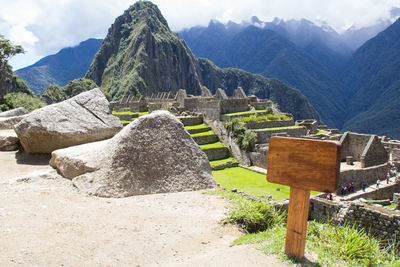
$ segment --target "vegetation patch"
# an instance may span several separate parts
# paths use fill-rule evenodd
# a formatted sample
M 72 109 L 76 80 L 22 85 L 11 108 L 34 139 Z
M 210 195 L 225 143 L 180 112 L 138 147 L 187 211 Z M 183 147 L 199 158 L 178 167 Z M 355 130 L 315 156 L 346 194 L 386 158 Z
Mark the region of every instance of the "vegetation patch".
M 189 131 L 189 130 L 196 129 L 209 129 L 210 127 L 206 124 L 202 123 L 204 124 L 195 125 L 191 126 L 185 126 L 185 129 Z
M 287 126 L 285 127 L 281 127 L 269 128 L 257 129 L 252 130 L 254 131 L 262 131 L 277 130 L 291 129 L 295 129 L 302 128 L 305 126 Z
M 238 162 L 235 158 L 230 157 L 228 158 L 223 159 L 219 160 L 216 160 L 210 161 L 210 165 L 213 171 L 214 170 L 220 170 L 234 166 L 238 166 L 239 163 Z
M 216 142 L 214 143 L 202 145 L 200 145 L 200 148 L 203 150 L 207 149 L 216 148 L 226 147 L 225 145 L 220 142 Z
M 20 92 L 15 92 L 17 93 L 10 93 L 4 96 L 5 105 L 6 105 L 8 109 L 11 109 L 19 107 L 23 107 L 29 112 L 33 111 L 34 110 L 45 106 L 46 104 L 41 101 L 40 100 L 37 96 L 24 93 Z
M 283 114 L 279 116 L 276 114 L 266 114 L 268 115 L 263 115 L 257 116 L 251 115 L 248 117 L 243 117 L 239 119 L 246 123 L 254 123 L 272 121 L 276 121 L 280 120 L 281 121 L 285 121 L 292 120 L 293 118 L 293 117 Z
M 391 204 L 386 206 L 386 207 L 393 208 L 393 209 L 396 208 L 397 204 L 398 203 L 393 203 Z
M 267 196 L 269 195 L 275 200 L 280 200 L 285 199 L 289 197 L 290 188 L 286 186 L 270 183 L 266 181 L 266 175 L 258 173 L 239 167 L 235 167 L 222 170 L 214 171 L 212 173 L 214 177 L 215 181 L 228 190 L 236 189 L 247 193 L 252 195 L 256 195 L 258 196 L 263 195 Z
M 306 245 L 306 250 L 317 257 L 312 259 L 312 266 L 399 266 L 399 244 L 392 243 L 388 246 L 384 242 L 369 235 L 362 229 L 357 229 L 355 225 L 346 225 L 338 226 L 325 223 L 310 221 L 308 227 Z M 276 254 L 283 260 L 289 263 L 299 264 L 298 259 L 294 258 L 289 258 L 284 252 L 286 232 L 285 218 L 285 214 L 273 208 L 269 203 L 259 202 L 247 199 L 239 195 L 228 192 L 218 192 L 230 201 L 233 205 L 229 214 L 223 221 L 240 225 L 248 233 L 237 239 L 233 243 L 233 245 L 243 244 L 258 243 L 262 243 L 261 250 L 266 254 Z
M 243 121 L 238 118 L 237 118 L 225 123 L 225 129 L 226 127 L 228 133 L 236 138 L 236 142 L 243 151 L 249 152 L 254 151 L 257 140 L 257 134 L 247 129 Z
M 323 134 L 327 134 L 330 132 L 323 130 L 319 130 L 314 134 L 319 135 Z
M 211 131 L 206 131 L 208 132 L 203 132 L 192 134 L 191 135 L 192 137 L 207 136 L 212 135 L 216 135 L 215 132 Z
M 142 115 L 146 115 L 150 113 L 148 112 L 138 112 L 124 111 L 120 112 L 112 111 L 112 114 L 115 115 L 137 115 L 141 116 Z
M 241 112 L 230 113 L 224 114 L 223 115 L 227 116 L 244 115 L 251 115 L 255 113 L 254 111 L 243 111 Z M 265 109 L 267 110 L 256 110 L 257 113 L 270 113 L 273 111 L 269 109 Z

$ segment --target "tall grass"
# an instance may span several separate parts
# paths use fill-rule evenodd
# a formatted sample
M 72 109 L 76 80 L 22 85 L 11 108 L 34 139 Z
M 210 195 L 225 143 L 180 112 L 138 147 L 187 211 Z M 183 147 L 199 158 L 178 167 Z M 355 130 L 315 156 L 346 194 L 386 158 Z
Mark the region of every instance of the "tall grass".
M 230 200 L 234 204 L 227 218 L 224 219 L 223 222 L 228 223 L 233 223 L 238 224 L 241 228 L 245 230 L 249 233 L 253 233 L 265 230 L 283 222 L 287 214 L 275 209 L 270 203 L 266 202 L 260 202 L 249 199 L 237 194 L 230 193 Z

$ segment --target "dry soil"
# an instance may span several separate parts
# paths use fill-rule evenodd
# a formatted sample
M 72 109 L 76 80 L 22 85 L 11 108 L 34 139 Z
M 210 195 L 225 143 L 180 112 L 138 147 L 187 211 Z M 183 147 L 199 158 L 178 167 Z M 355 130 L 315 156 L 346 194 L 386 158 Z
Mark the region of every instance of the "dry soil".
M 45 156 L 30 156 L 20 152 L 0 152 L 0 266 L 286 266 L 273 256 L 265 255 L 250 245 L 230 246 L 231 242 L 242 234 L 237 228 L 231 225 L 222 226 L 219 222 L 226 215 L 228 203 L 217 196 L 196 192 L 144 195 L 118 199 L 87 196 L 78 192 L 72 185 L 71 181 L 60 176 L 48 165 L 49 158 Z

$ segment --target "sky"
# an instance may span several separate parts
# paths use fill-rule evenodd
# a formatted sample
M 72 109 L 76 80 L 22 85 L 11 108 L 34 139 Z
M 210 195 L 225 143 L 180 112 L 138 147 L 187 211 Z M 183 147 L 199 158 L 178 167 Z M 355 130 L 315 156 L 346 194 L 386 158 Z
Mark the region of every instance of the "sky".
M 26 52 L 12 58 L 10 62 L 14 70 L 30 65 L 45 56 L 56 53 L 62 48 L 76 45 L 89 38 L 105 38 L 108 29 L 115 19 L 136 0 L 0 0 L 0 33 L 14 44 L 22 45 Z M 171 29 L 175 32 L 198 25 L 206 26 L 211 19 L 226 22 L 230 20 L 235 22 L 248 21 L 252 16 L 256 16 L 263 21 L 271 21 L 276 17 L 284 20 L 305 18 L 316 23 L 325 22 L 340 33 L 352 26 L 358 28 L 370 26 L 391 18 L 391 9 L 400 7 L 400 0 L 242 0 L 154 0 L 153 3 L 157 4 L 162 13 L 167 20 Z

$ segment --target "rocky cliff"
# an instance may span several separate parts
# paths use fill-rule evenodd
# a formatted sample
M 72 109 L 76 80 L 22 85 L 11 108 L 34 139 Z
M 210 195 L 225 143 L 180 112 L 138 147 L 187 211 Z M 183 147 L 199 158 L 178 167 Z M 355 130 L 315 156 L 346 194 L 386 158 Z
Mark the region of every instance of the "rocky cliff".
M 210 61 L 203 59 L 197 59 L 192 53 L 183 40 L 170 30 L 166 21 L 161 14 L 157 6 L 147 1 L 139 1 L 126 10 L 123 15 L 117 18 L 109 30 L 85 77 L 93 80 L 117 100 L 127 94 L 135 94 L 149 95 L 162 91 L 170 91 L 174 92 L 182 88 L 186 89 L 189 94 L 199 95 L 201 86 L 205 85 L 214 93 L 217 88 L 222 88 L 226 90 L 228 95 L 232 95 L 233 90 L 241 85 L 247 94 L 255 94 L 261 97 L 267 97 L 278 103 L 282 111 L 293 113 L 296 118 L 314 118 L 319 119 L 319 115 L 305 97 L 297 90 L 291 88 L 279 81 L 265 78 L 259 75 L 254 75 L 238 69 L 222 69 L 217 67 Z

